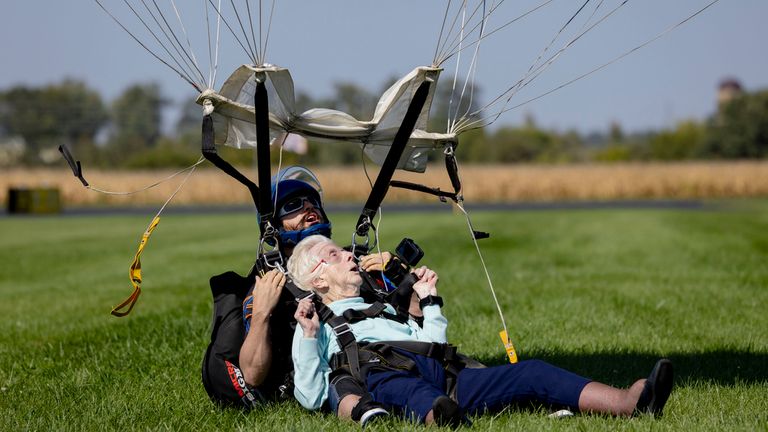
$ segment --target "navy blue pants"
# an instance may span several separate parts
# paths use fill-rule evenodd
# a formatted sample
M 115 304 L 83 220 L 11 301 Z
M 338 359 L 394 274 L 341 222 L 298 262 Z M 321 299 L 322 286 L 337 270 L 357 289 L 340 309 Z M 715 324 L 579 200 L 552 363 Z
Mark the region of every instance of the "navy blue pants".
M 463 411 L 469 414 L 486 411 L 498 411 L 509 405 L 534 402 L 577 410 L 579 397 L 583 389 L 591 380 L 539 360 L 527 360 L 518 363 L 480 369 L 464 369 L 458 374 L 456 395 L 458 404 Z M 400 352 L 414 360 L 418 367 L 411 372 L 395 371 L 375 371 L 368 374 L 367 386 L 374 399 L 392 408 L 402 410 L 407 417 L 423 421 L 432 407 L 433 401 L 439 396 L 446 394 L 445 372 L 441 364 L 433 359 L 408 353 Z

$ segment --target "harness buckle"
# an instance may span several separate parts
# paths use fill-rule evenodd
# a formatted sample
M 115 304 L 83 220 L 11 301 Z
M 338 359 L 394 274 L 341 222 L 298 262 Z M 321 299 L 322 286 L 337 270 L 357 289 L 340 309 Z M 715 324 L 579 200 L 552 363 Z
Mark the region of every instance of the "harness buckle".
M 352 331 L 350 327 L 347 323 L 342 323 L 332 328 L 334 332 L 337 337 L 343 335 Z M 343 329 L 340 332 L 339 329 Z

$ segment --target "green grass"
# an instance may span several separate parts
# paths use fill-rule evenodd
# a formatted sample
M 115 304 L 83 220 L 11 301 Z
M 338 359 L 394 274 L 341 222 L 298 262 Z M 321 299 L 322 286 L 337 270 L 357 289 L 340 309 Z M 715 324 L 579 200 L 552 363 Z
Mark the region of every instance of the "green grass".
M 558 421 L 546 418 L 543 411 L 516 409 L 475 418 L 473 430 L 765 430 L 768 419 L 768 292 L 768 201 L 718 202 L 704 210 L 589 210 L 473 213 L 474 226 L 493 235 L 480 242 L 520 358 L 540 358 L 615 386 L 625 386 L 648 373 L 656 358 L 666 355 L 675 362 L 678 382 L 663 419 L 620 419 L 587 415 Z M 151 216 L 0 218 L 0 430 L 359 430 L 356 425 L 322 414 L 307 412 L 290 401 L 247 414 L 213 407 L 200 384 L 200 361 L 207 342 L 211 307 L 208 277 L 230 269 L 247 272 L 255 251 L 254 221 L 250 215 L 164 216 L 143 256 L 144 291 L 132 315 L 121 319 L 110 316 L 108 310 L 131 292 L 127 271 L 139 239 Z M 505 361 L 497 334 L 500 322 L 462 216 L 449 213 L 385 214 L 380 230 L 382 247 L 392 248 L 403 235 L 413 237 L 427 252 L 424 262 L 439 272 L 450 325 L 450 337 L 463 351 L 493 365 Z M 355 214 L 333 215 L 336 238 L 348 241 Z M 418 430 L 422 427 L 390 419 L 373 430 Z

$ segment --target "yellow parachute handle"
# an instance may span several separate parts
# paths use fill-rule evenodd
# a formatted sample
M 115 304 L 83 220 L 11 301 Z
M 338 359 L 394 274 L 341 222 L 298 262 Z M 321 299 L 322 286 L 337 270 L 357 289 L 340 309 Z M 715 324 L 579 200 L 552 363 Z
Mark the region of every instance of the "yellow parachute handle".
M 506 329 L 499 332 L 499 335 L 505 348 L 509 361 L 513 364 L 518 362 L 517 354 L 512 342 L 508 337 Z
M 159 223 L 160 217 L 156 215 L 142 236 L 139 246 L 129 270 L 129 277 L 134 289 L 132 294 L 121 303 L 112 309 L 111 314 L 118 317 L 122 317 L 128 315 L 131 311 L 137 300 L 141 292 L 140 286 L 142 281 L 141 272 L 141 265 L 140 256 L 144 248 L 148 242 L 152 232 Z M 127 305 L 127 310 L 120 310 L 125 308 Z

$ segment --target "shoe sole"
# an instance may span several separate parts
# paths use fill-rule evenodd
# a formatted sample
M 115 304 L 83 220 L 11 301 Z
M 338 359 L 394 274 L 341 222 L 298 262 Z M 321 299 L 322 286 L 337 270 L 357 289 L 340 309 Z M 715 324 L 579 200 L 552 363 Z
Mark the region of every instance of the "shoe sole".
M 635 411 L 639 413 L 645 413 L 652 414 L 656 416 L 662 416 L 664 407 L 671 393 L 673 385 L 673 369 L 671 361 L 666 359 L 662 359 L 657 362 L 648 378 L 639 398 Z

